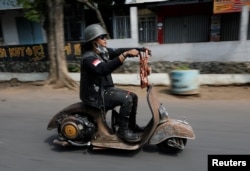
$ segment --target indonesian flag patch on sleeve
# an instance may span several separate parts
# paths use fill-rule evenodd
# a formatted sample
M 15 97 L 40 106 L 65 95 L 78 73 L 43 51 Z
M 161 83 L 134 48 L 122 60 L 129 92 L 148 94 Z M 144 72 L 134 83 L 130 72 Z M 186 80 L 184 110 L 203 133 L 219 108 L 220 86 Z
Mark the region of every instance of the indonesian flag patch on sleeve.
M 98 59 L 95 60 L 91 63 L 95 66 L 96 66 L 100 63 L 102 62 Z

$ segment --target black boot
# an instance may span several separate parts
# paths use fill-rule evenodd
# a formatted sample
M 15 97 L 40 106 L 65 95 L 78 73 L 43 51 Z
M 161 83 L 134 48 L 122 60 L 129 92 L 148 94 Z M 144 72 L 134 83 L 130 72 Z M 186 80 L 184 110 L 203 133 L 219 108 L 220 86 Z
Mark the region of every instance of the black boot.
M 142 133 L 144 131 L 144 127 L 141 127 L 136 124 L 136 114 L 131 114 L 129 118 L 129 129 L 130 129 L 135 133 Z
M 146 127 L 141 127 L 136 124 L 132 127 L 129 128 L 135 133 L 140 133 L 144 132 L 145 128 Z
M 118 133 L 117 136 L 122 139 L 128 142 L 139 142 L 141 139 L 139 135 L 135 133 L 133 133 L 130 129 L 129 131 L 128 124 L 128 117 L 120 116 L 119 125 Z

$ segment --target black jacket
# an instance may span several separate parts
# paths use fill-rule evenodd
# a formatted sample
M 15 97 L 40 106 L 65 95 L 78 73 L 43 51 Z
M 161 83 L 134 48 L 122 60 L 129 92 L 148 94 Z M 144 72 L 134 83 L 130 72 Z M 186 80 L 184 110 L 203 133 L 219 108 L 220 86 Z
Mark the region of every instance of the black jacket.
M 122 48 L 116 49 L 107 48 L 108 52 L 109 53 L 99 55 L 95 53 L 92 51 L 88 51 L 84 52 L 81 63 L 81 67 L 80 88 L 80 99 L 84 102 L 92 106 L 100 108 L 103 106 L 103 94 L 104 90 L 108 87 L 113 87 L 114 85 L 111 75 L 112 72 L 120 66 L 122 65 L 122 63 L 119 58 L 119 55 L 124 52 L 130 49 L 125 48 Z

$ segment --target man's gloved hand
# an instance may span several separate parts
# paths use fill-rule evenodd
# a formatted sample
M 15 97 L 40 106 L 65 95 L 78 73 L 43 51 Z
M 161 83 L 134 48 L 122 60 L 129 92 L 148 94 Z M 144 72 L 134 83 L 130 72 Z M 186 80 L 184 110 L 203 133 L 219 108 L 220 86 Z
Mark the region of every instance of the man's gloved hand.
M 139 51 L 136 49 L 132 49 L 130 50 L 122 53 L 122 55 L 125 57 L 138 57 L 139 55 Z
M 135 48 L 139 51 L 144 52 L 147 50 L 148 50 L 148 54 L 151 55 L 151 50 L 145 47 L 141 47 L 143 48 Z

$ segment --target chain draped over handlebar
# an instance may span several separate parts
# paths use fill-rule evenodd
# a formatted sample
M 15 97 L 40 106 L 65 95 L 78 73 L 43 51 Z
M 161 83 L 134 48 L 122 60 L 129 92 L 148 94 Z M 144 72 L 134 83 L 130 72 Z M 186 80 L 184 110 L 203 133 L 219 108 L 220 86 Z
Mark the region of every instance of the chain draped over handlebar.
M 147 49 L 143 50 L 145 51 L 140 51 L 139 55 L 140 59 L 140 85 L 142 89 L 149 86 L 148 74 L 149 76 L 151 72 L 151 68 L 148 64 L 148 59 L 150 55 L 151 55 L 149 50 Z

